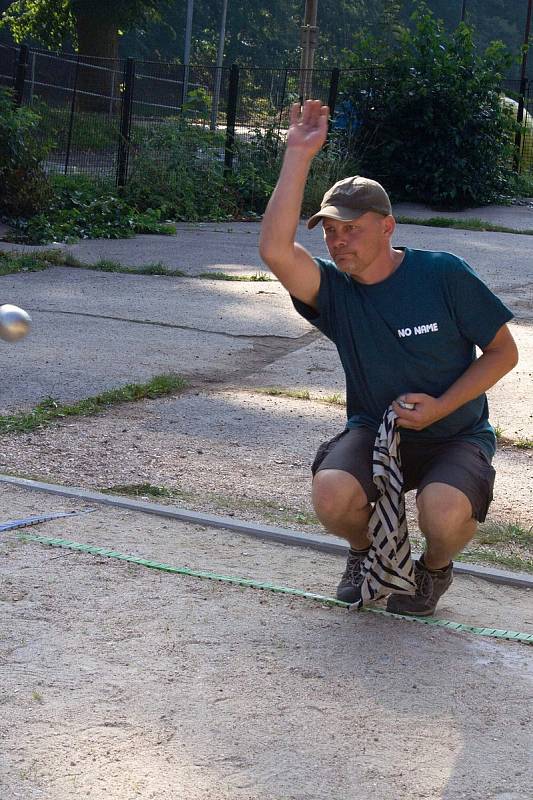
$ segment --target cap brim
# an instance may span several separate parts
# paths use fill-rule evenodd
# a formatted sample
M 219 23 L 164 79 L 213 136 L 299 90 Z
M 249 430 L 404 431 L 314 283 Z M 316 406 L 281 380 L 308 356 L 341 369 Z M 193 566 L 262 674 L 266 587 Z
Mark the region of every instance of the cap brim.
M 308 229 L 313 229 L 324 217 L 346 222 L 357 219 L 368 211 L 369 209 L 360 210 L 337 206 L 326 206 L 308 220 L 307 225 Z

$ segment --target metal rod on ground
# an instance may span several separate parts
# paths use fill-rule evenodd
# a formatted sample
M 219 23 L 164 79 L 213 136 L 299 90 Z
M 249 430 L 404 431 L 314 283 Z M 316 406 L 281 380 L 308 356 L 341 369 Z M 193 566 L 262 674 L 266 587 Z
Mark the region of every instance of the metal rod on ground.
M 218 114 L 222 73 L 222 67 L 224 51 L 226 21 L 228 0 L 223 0 L 223 5 L 217 55 L 217 61 L 215 75 L 215 79 L 213 99 L 211 113 L 210 130 L 216 130 Z
M 184 49 L 184 67 L 182 93 L 182 111 L 187 99 L 189 75 L 192 31 L 193 12 L 194 0 L 188 0 L 187 6 L 186 25 Z
M 524 115 L 524 105 L 527 82 L 527 64 L 531 23 L 533 0 L 528 0 L 528 6 L 526 20 L 523 49 L 521 68 L 519 96 L 517 115 L 517 124 L 522 127 Z M 522 137 L 522 131 L 518 130 L 515 137 L 515 149 L 514 166 L 517 172 L 520 170 L 520 153 Z

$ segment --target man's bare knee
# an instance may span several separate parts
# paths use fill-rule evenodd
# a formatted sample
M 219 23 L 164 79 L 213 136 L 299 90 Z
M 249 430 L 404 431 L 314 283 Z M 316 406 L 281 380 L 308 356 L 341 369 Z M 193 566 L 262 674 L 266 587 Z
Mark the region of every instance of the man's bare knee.
M 315 510 L 320 519 L 339 519 L 351 514 L 365 510 L 369 505 L 367 496 L 359 481 L 349 473 L 341 470 L 325 469 L 318 472 L 313 479 L 312 492 L 312 499 Z
M 419 512 L 419 527 L 426 534 L 432 531 L 439 531 L 452 532 L 460 529 L 472 522 L 472 507 L 469 500 L 460 490 L 445 484 L 435 483 L 427 485 L 416 500 Z

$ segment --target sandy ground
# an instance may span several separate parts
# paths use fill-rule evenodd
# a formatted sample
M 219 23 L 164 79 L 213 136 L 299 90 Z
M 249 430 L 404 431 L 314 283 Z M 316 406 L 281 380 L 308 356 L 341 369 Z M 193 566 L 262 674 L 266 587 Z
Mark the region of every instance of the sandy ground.
M 120 562 L 23 542 L 12 532 L 1 535 L 0 558 L 3 582 L 0 604 L 2 687 L 0 796 L 7 798 L 126 800 L 135 798 L 209 800 L 340 800 L 350 795 L 371 800 L 497 800 L 521 800 L 528 796 L 532 736 L 529 709 L 533 688 L 533 664 L 528 646 L 485 639 L 363 613 L 350 613 L 309 601 L 162 573 Z M 92 513 L 27 529 L 27 533 L 63 537 L 134 553 L 173 564 L 260 578 L 316 591 L 326 591 L 341 566 L 339 559 L 174 522 L 101 507 Z M 493 587 L 472 578 L 457 578 L 442 607 L 447 618 L 480 623 L 504 624 L 510 612 L 517 627 L 533 631 L 533 619 L 523 591 Z M 79 508 L 81 504 L 9 487 L 9 507 L 15 519 L 39 511 Z

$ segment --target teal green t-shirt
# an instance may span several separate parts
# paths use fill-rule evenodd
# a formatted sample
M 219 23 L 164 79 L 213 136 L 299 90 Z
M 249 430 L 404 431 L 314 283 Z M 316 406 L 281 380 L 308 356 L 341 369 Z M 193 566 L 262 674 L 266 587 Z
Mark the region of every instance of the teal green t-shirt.
M 397 248 L 406 251 L 402 263 L 390 277 L 376 284 L 363 284 L 337 269 L 333 261 L 317 258 L 321 277 L 317 311 L 293 298 L 295 309 L 335 343 L 346 375 L 347 428 L 369 427 L 377 432 L 384 412 L 393 400 L 403 393 L 424 393 L 438 398 L 461 376 L 476 358 L 475 345 L 482 349 L 490 343 L 502 325 L 513 317 L 512 312 L 498 299 L 465 261 L 449 253 Z M 491 459 L 495 450 L 495 434 L 488 420 L 488 405 L 486 395 L 482 394 L 443 419 L 420 431 L 401 429 L 404 440 L 446 440 L 460 438 L 478 445 Z

